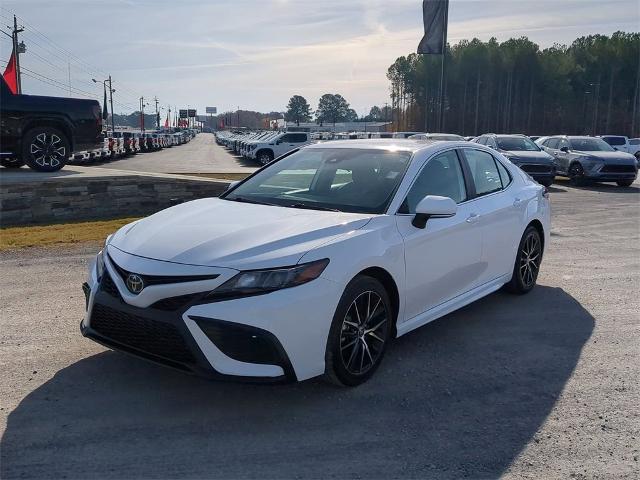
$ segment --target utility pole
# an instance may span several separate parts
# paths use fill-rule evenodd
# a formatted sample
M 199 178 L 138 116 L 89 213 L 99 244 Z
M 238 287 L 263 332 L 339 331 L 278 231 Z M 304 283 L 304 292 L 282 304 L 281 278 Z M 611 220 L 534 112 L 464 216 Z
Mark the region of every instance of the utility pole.
M 237 108 L 237 126 L 240 127 L 240 114 L 239 105 Z
M 109 87 L 110 103 L 111 115 L 111 119 L 112 133 L 115 133 L 114 119 L 113 98 L 113 92 L 115 91 L 112 87 L 112 82 L 111 75 L 109 75 L 108 79 Z
M 144 132 L 144 97 L 140 97 L 140 109 L 141 113 L 140 118 L 140 123 L 141 131 Z
M 160 119 L 158 109 L 158 101 L 157 96 L 154 96 L 155 107 L 156 117 L 156 121 L 157 127 L 159 130 L 160 126 Z
M 24 28 L 18 28 L 17 23 L 17 19 L 15 15 L 13 16 L 14 23 L 12 35 L 13 46 L 13 50 L 15 53 L 16 68 L 17 88 L 17 94 L 22 94 L 21 83 L 21 79 L 20 62 L 19 57 L 20 53 L 24 53 L 26 50 L 24 43 L 20 44 L 18 42 L 18 34 L 24 31 Z

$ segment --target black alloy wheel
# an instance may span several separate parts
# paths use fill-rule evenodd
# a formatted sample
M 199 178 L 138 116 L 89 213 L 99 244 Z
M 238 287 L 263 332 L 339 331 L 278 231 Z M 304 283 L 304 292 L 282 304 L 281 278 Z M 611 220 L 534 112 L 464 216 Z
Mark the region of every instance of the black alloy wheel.
M 265 165 L 269 163 L 274 159 L 273 155 L 274 154 L 269 151 L 263 151 L 259 153 L 258 157 L 258 161 L 261 165 Z
M 525 231 L 519 245 L 511 281 L 506 285 L 507 289 L 514 293 L 521 294 L 527 293 L 533 289 L 536 283 L 540 268 L 543 254 L 542 241 L 540 234 L 535 227 L 529 226 Z
M 26 164 L 34 170 L 46 172 L 51 172 L 59 170 L 65 166 L 71 153 L 70 150 L 70 144 L 65 135 L 60 131 L 54 128 L 48 127 L 40 127 L 28 131 L 23 138 L 23 158 Z
M 569 169 L 568 175 L 571 183 L 576 186 L 581 186 L 585 184 L 584 171 L 583 167 L 580 163 L 576 162 L 571 165 Z
M 325 376 L 330 382 L 343 386 L 354 386 L 364 382 L 371 377 L 380 364 L 391 335 L 393 316 L 391 306 L 387 292 L 379 281 L 371 277 L 361 276 L 355 278 L 347 287 L 340 301 L 333 320 L 327 346 Z

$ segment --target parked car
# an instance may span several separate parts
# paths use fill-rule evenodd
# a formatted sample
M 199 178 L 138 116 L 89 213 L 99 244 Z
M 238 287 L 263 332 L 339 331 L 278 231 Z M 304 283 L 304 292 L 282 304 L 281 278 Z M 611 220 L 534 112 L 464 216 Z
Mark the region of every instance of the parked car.
M 548 187 L 553 183 L 556 173 L 556 167 L 554 163 L 553 157 L 544 151 L 534 142 L 524 135 L 514 134 L 484 134 L 474 139 L 473 142 L 485 145 L 499 152 L 541 184 Z
M 456 134 L 438 133 L 421 133 L 408 137 L 409 139 L 418 140 L 423 140 L 446 141 L 465 141 L 464 137 Z
M 640 139 L 630 139 L 626 136 L 610 135 L 604 135 L 599 137 L 607 143 L 616 150 L 628 153 L 633 155 L 640 160 Z
M 545 151 L 553 156 L 557 169 L 558 174 L 569 177 L 573 184 L 582 185 L 589 181 L 612 181 L 623 187 L 630 186 L 637 176 L 638 169 L 636 160 L 633 155 L 615 150 L 601 138 L 582 136 L 567 136 L 561 135 L 538 140 Z
M 405 139 L 418 134 L 425 133 L 423 132 L 396 132 L 393 134 L 393 138 L 401 139 L 403 138 Z
M 260 164 L 264 165 L 281 156 L 293 150 L 301 147 L 311 142 L 311 135 L 306 132 L 286 132 L 281 133 L 270 139 L 252 144 L 252 149 L 247 153 L 248 158 L 257 160 Z
M 303 380 L 320 375 L 339 385 L 357 385 L 369 379 L 380 365 L 390 341 L 506 286 L 520 295 L 533 290 L 550 233 L 550 211 L 547 191 L 495 151 L 469 142 L 433 143 L 391 140 L 339 141 L 311 145 L 277 160 L 231 188 L 220 198 L 207 198 L 184 203 L 132 223 L 111 234 L 89 269 L 85 285 L 86 313 L 80 327 L 83 335 L 109 347 L 182 370 L 215 378 L 247 379 L 264 381 Z
M 60 170 L 75 153 L 100 148 L 103 142 L 101 109 L 99 103 L 95 100 L 29 95 L 13 95 L 3 77 L 0 81 L 0 165 L 9 168 L 18 168 L 25 164 L 35 170 L 49 172 Z

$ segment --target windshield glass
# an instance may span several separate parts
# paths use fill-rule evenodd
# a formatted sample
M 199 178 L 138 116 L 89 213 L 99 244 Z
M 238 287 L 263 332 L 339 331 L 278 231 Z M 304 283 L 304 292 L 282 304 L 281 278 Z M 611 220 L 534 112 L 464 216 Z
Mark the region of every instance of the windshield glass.
M 379 214 L 385 212 L 400 182 L 409 163 L 411 152 L 376 149 L 332 148 L 314 148 L 300 150 L 272 164 L 244 182 L 222 198 L 230 200 L 272 204 L 300 208 L 311 208 L 337 210 L 346 212 Z
M 601 139 L 597 138 L 571 138 L 569 140 L 572 150 L 585 151 L 615 151 L 612 147 Z
M 539 151 L 539 148 L 533 141 L 526 137 L 497 137 L 497 143 L 498 147 L 502 150 L 509 151 Z

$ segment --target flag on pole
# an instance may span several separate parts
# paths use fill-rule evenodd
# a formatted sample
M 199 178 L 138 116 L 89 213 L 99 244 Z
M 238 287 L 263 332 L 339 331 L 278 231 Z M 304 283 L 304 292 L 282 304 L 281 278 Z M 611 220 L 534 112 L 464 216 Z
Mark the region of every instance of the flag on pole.
M 14 95 L 18 93 L 17 69 L 17 65 L 16 52 L 13 50 L 7 65 L 3 74 L 3 77 L 7 84 L 10 90 Z
M 169 127 L 169 113 L 167 113 L 167 116 L 164 123 L 164 127 L 167 128 Z
M 103 106 L 102 117 L 105 121 L 108 117 L 107 100 L 106 86 L 107 85 L 103 84 L 104 88 L 104 97 Z
M 417 54 L 434 54 L 443 55 L 446 47 L 447 25 L 447 17 L 449 2 L 448 0 L 423 0 L 423 13 L 424 35 L 418 46 Z

